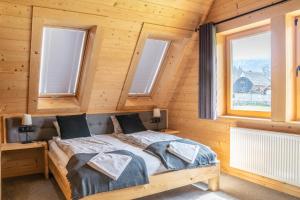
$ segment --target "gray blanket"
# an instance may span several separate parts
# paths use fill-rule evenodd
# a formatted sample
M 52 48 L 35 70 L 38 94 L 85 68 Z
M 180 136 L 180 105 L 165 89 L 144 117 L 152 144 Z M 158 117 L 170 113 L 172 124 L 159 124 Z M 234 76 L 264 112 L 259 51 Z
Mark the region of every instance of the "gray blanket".
M 95 153 L 82 153 L 73 155 L 69 161 L 66 167 L 68 172 L 67 177 L 71 185 L 72 199 L 79 199 L 84 197 L 90 195 L 102 192 L 110 191 L 123 188 L 134 186 L 141 185 L 149 183 L 147 169 L 144 160 L 140 157 L 128 151 L 124 150 L 118 150 L 107 153 L 112 153 L 131 156 L 133 158 L 120 176 L 117 181 L 112 180 L 112 179 L 98 171 L 90 167 L 87 163 L 90 159 L 98 154 Z
M 191 140 L 185 139 L 180 139 L 176 140 L 170 141 L 157 142 L 152 144 L 148 146 L 145 150 L 159 157 L 163 164 L 167 169 L 175 170 L 179 170 L 183 169 L 201 167 L 208 166 L 216 164 L 217 159 L 216 158 L 216 154 L 211 149 L 206 146 Z M 170 153 L 167 149 L 170 143 L 171 142 L 175 142 L 173 141 L 189 144 L 197 145 L 201 148 L 199 148 L 199 152 L 194 163 L 192 164 L 188 163 L 176 156 Z

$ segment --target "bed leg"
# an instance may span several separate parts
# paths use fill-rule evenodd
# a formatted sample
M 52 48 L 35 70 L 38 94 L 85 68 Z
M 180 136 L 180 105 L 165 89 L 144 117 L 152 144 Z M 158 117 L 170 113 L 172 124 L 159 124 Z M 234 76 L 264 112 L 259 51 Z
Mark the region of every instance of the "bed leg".
M 209 190 L 214 191 L 215 191 L 219 190 L 220 178 L 220 176 L 217 176 L 208 180 L 208 186 Z

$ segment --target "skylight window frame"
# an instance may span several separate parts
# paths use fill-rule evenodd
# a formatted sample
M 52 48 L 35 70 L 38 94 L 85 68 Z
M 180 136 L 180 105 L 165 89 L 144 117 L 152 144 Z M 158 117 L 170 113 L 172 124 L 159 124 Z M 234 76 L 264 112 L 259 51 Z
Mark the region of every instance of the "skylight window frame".
M 89 35 L 89 31 L 88 29 L 69 27 L 62 26 L 44 25 L 42 29 L 42 36 L 41 54 L 40 69 L 42 69 L 43 60 L 43 56 L 44 50 L 43 52 L 44 36 L 44 28 L 53 28 L 62 29 L 73 30 L 77 30 L 85 32 L 84 34 L 83 43 L 80 55 L 79 68 L 76 79 L 75 84 L 75 92 L 74 94 L 68 93 L 51 93 L 41 94 L 40 91 L 40 83 L 42 75 L 42 70 L 40 70 L 39 77 L 39 89 L 38 98 L 55 98 L 74 97 L 78 97 L 79 90 L 80 86 L 80 82 L 82 74 L 83 68 L 84 67 L 83 64 L 84 62 L 87 45 L 88 35 Z
M 183 51 L 187 51 L 188 43 L 192 37 L 193 31 L 186 30 L 156 25 L 144 23 L 133 53 L 131 61 L 129 65 L 127 73 L 119 99 L 117 107 L 117 110 L 132 110 L 151 109 L 156 106 L 161 108 L 166 107 L 169 101 L 170 97 L 169 92 L 174 90 L 179 80 L 179 74 L 183 73 L 182 68 L 180 64 L 182 60 L 184 55 Z M 136 70 L 145 42 L 147 38 L 156 38 L 171 41 L 165 58 L 151 92 L 150 96 L 130 96 L 128 95 Z
M 240 110 L 236 110 L 232 109 L 232 78 L 232 70 L 231 72 L 232 64 L 232 63 L 231 40 L 245 38 L 245 37 L 254 36 L 263 33 L 271 31 L 271 29 L 270 25 L 265 25 L 263 26 L 262 26 L 247 30 L 231 34 L 226 36 L 225 40 L 226 40 L 225 46 L 226 66 L 227 75 L 226 77 L 227 81 L 226 92 L 226 111 L 227 115 L 240 116 L 247 117 L 268 118 L 272 117 L 271 116 L 272 110 L 272 105 L 270 109 L 270 111 L 266 111 Z M 272 59 L 272 53 L 271 55 L 271 61 Z M 272 80 L 272 75 L 271 78 Z M 271 100 L 272 102 L 272 97 Z
M 173 41 L 169 38 L 161 37 L 149 36 L 145 39 L 141 54 L 140 55 L 138 59 L 138 61 L 135 72 L 138 70 L 138 66 L 143 53 L 143 52 L 147 39 L 159 40 L 166 41 L 168 42 L 167 46 L 164 51 L 163 55 L 161 58 L 159 66 L 155 76 L 154 75 L 154 79 L 152 81 L 150 88 L 151 88 L 149 93 L 130 93 L 130 88 L 131 88 L 133 83 L 131 83 L 128 94 L 128 97 L 151 97 L 156 86 L 156 84 L 160 76 L 164 69 L 165 64 L 169 53 L 170 46 L 171 46 Z M 133 76 L 134 78 L 135 74 L 134 72 L 134 76 Z
M 97 68 L 104 37 L 103 37 L 105 28 L 103 24 L 111 23 L 107 18 L 79 13 L 75 15 L 73 14 L 75 13 L 37 7 L 33 7 L 32 16 L 31 44 L 30 57 L 29 86 L 27 106 L 28 104 L 27 112 L 34 114 L 53 113 L 70 113 L 87 112 L 92 98 L 93 82 L 96 76 Z M 88 30 L 86 37 L 86 41 L 83 59 L 77 87 L 77 92 L 76 96 L 52 98 L 50 97 L 39 97 L 39 92 L 41 53 L 43 28 L 44 26 L 65 27 L 69 29 L 81 29 Z

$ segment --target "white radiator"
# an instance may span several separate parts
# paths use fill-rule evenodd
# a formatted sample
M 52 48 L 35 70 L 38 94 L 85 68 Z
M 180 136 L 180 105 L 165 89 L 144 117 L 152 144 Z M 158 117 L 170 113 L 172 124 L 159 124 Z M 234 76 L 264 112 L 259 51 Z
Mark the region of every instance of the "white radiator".
M 300 187 L 300 135 L 291 134 L 251 129 L 232 127 L 230 129 L 230 166 L 235 168 L 253 173 L 286 183 Z

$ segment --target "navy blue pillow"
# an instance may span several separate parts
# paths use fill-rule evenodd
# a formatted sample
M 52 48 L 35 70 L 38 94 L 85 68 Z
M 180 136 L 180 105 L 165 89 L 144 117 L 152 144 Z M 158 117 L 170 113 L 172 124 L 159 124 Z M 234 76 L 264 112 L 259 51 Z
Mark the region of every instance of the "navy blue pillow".
M 117 119 L 122 129 L 124 134 L 128 134 L 142 131 L 146 131 L 147 130 L 143 124 L 138 114 L 132 114 L 128 115 L 122 115 L 116 116 Z
M 85 113 L 80 115 L 60 116 L 56 116 L 57 121 L 59 126 L 61 135 L 61 139 L 69 139 L 81 137 L 87 137 L 91 136 L 88 126 L 86 118 L 86 114 Z

